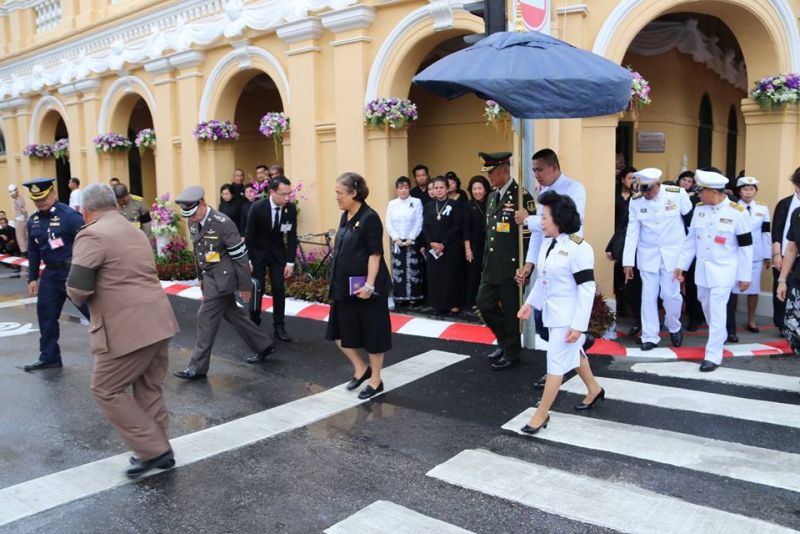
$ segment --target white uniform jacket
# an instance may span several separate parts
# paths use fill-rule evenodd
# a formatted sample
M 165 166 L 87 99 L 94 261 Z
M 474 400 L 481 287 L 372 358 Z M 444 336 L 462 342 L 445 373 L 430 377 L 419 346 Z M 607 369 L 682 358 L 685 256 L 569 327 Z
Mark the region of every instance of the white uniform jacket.
M 751 233 L 753 238 L 753 263 L 771 259 L 771 245 L 772 241 L 770 223 L 770 215 L 769 208 L 765 205 L 758 202 L 754 201 L 749 204 L 740 199 L 739 204 L 744 208 L 749 220 Z
M 570 197 L 575 203 L 581 219 L 581 227 L 577 233 L 579 236 L 583 236 L 583 224 L 585 220 L 586 194 L 585 188 L 583 184 L 562 174 L 551 186 L 542 187 L 538 194 L 541 195 L 548 191 L 553 191 L 559 194 Z M 530 241 L 526 259 L 527 263 L 535 263 L 539 256 L 540 249 L 544 238 L 541 223 L 541 206 L 537 206 L 537 213 L 526 218 L 526 224 L 531 233 Z
M 548 255 L 547 252 L 554 238 L 545 238 L 536 265 L 538 275 L 534 287 L 525 302 L 542 311 L 543 323 L 545 327 L 568 327 L 581 332 L 587 332 L 596 291 L 593 268 L 594 264 L 594 254 L 591 245 L 575 234 L 562 234 L 555 238 L 556 244 Z
M 662 185 L 657 195 L 649 200 L 642 196 L 631 200 L 629 204 L 629 220 L 627 228 L 623 256 L 623 266 L 627 267 L 636 265 L 642 271 L 656 273 L 660 271 L 662 261 L 667 272 L 674 272 L 686 232 L 684 228 L 683 216 L 693 209 L 691 199 L 682 187 Z
M 693 258 L 697 257 L 695 280 L 698 286 L 707 288 L 720 287 L 733 287 L 737 281 L 750 282 L 752 276 L 753 240 L 746 211 L 737 203 L 726 200 L 714 206 L 701 203 L 696 205 L 689 232 L 685 239 L 678 264 L 679 268 L 685 271 L 689 268 Z

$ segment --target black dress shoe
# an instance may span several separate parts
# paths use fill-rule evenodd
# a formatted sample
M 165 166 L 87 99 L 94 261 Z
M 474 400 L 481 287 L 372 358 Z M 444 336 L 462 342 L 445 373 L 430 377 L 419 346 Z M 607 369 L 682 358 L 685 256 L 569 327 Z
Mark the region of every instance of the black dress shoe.
M 262 317 L 251 314 L 250 317 L 251 323 L 252 321 L 255 325 L 260 326 L 261 324 L 261 318 Z
M 585 353 L 589 351 L 590 348 L 594 345 L 596 340 L 595 337 L 590 334 L 586 333 L 585 340 L 582 348 Z
M 498 348 L 492 352 L 488 355 L 487 356 L 488 359 L 493 360 L 498 360 L 504 356 L 504 352 L 502 348 Z
M 275 327 L 274 334 L 275 338 L 285 342 L 291 342 L 292 339 L 287 333 L 284 326 L 280 325 Z
M 28 372 L 33 371 L 52 368 L 59 368 L 63 367 L 62 362 L 47 362 L 39 360 L 33 364 L 25 365 L 23 369 Z
M 720 366 L 719 365 L 707 360 L 703 360 L 700 366 L 700 372 L 711 372 L 718 368 Z
M 696 323 L 690 322 L 689 322 L 686 327 L 686 330 L 689 332 L 694 332 L 698 331 L 698 326 Z
M 658 346 L 658 344 L 657 343 L 647 342 L 643 342 L 641 346 L 641 350 L 644 351 L 648 351 L 652 350 Z
M 191 369 L 187 369 L 180 371 L 173 372 L 174 376 L 182 379 L 191 381 L 200 379 L 206 377 L 206 374 L 197 373 L 197 372 Z
M 641 332 L 641 325 L 637 324 L 634 325 L 634 326 L 629 329 L 628 334 L 629 336 L 633 337 L 638 336 Z
M 542 428 L 546 428 L 550 420 L 550 416 L 548 415 L 544 422 L 538 427 L 532 427 L 527 424 L 520 431 L 528 435 L 533 435 L 539 432 Z
M 732 334 L 728 335 L 726 342 L 729 343 L 737 343 L 740 341 L 737 335 L 735 334 Z
M 534 382 L 533 386 L 535 390 L 540 390 L 545 388 L 546 381 L 547 377 L 547 374 L 544 374 Z
M 358 398 L 362 400 L 369 399 L 383 392 L 384 388 L 382 381 L 377 388 L 374 388 L 369 384 L 358 394 Z
M 171 449 L 166 452 L 148 461 L 137 461 L 126 471 L 126 475 L 131 478 L 136 478 L 153 469 L 169 469 L 174 467 L 175 463 L 173 451 Z
M 591 402 L 587 403 L 582 402 L 574 406 L 574 410 L 581 411 L 590 410 L 598 400 L 604 400 L 605 396 L 605 392 L 602 387 L 601 390 L 595 397 Z
M 752 333 L 760 333 L 760 328 L 757 326 L 752 326 L 748 324 L 746 327 L 747 330 Z
M 679 347 L 682 345 L 683 339 L 683 335 L 681 330 L 678 331 L 674 333 L 670 333 L 671 342 L 673 347 Z
M 496 371 L 511 368 L 517 366 L 520 362 L 519 358 L 515 359 L 509 359 L 504 356 L 491 365 L 491 369 Z
M 367 379 L 371 378 L 372 374 L 371 367 L 368 366 L 366 370 L 360 378 L 356 378 L 354 377 L 350 380 L 346 386 L 346 389 L 349 391 L 355 390 L 357 388 Z
M 266 360 L 268 356 L 276 351 L 274 344 L 271 344 L 266 348 L 259 353 L 252 356 L 246 359 L 246 362 L 251 364 L 260 363 Z

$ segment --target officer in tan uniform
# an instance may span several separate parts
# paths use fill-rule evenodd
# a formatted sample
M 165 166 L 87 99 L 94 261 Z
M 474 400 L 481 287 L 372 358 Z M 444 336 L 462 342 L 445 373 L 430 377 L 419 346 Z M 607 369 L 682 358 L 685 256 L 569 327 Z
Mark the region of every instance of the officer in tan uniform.
M 148 240 L 118 213 L 114 191 L 107 184 L 90 184 L 83 193 L 83 209 L 88 222 L 78 233 L 73 246 L 71 267 L 67 281 L 67 294 L 78 305 L 88 303 L 91 319 L 89 332 L 91 351 L 95 359 L 91 382 L 91 390 L 97 403 L 135 455 L 127 472 L 128 477 L 136 477 L 153 468 L 168 468 L 174 465 L 173 453 L 168 440 L 168 414 L 163 397 L 162 384 L 168 369 L 168 345 L 177 330 L 177 322 L 170 304 L 160 284 Z
M 151 216 L 148 208 L 144 203 L 142 197 L 130 194 L 126 185 L 120 183 L 113 187 L 117 200 L 119 206 L 119 210 L 123 217 L 130 222 L 133 226 L 142 230 L 149 239 L 151 236 Z
M 203 298 L 197 317 L 197 339 L 192 359 L 188 368 L 174 373 L 177 377 L 187 380 L 193 380 L 205 377 L 209 369 L 211 350 L 220 322 L 223 318 L 233 326 L 239 335 L 256 354 L 248 359 L 249 363 L 261 362 L 275 350 L 272 339 L 250 321 L 244 309 L 238 307 L 235 298 L 237 289 L 246 304 L 251 298 L 251 279 L 247 247 L 234 222 L 224 215 L 210 208 L 205 201 L 203 187 L 191 186 L 178 195 L 175 201 L 181 208 L 181 214 L 188 219 Z

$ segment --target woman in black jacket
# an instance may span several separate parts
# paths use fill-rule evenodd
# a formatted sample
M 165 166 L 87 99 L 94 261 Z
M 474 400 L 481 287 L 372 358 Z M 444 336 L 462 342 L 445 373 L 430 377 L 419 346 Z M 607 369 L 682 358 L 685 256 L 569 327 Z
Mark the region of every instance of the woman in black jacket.
M 458 313 L 465 297 L 463 289 L 465 260 L 464 241 L 464 225 L 463 202 L 449 198 L 447 188 L 447 180 L 439 175 L 433 181 L 434 200 L 425 205 L 423 213 L 423 233 L 426 244 L 427 280 L 428 284 L 427 303 L 437 314 Z
M 477 311 L 476 298 L 481 276 L 486 238 L 486 205 L 491 188 L 487 179 L 480 174 L 471 178 L 468 185 L 468 189 L 471 199 L 467 204 L 465 219 L 465 254 L 467 263 L 466 270 L 466 305 Z
M 224 214 L 235 223 L 239 231 L 240 235 L 244 235 L 244 227 L 242 227 L 242 202 L 241 197 L 237 196 L 230 184 L 224 184 L 220 189 L 220 199 L 218 212 L 219 211 Z

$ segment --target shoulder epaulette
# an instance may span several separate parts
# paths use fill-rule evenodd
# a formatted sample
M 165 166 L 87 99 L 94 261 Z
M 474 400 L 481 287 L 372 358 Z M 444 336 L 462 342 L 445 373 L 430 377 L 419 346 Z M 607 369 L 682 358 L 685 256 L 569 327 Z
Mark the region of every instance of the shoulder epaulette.
M 80 227 L 79 230 L 80 231 L 96 223 L 96 220 L 89 223 L 87 223 Z
M 737 202 L 730 201 L 730 206 L 736 208 L 738 211 L 742 212 L 746 211 L 744 210 L 746 209 Z
M 574 242 L 578 244 L 581 244 L 584 240 L 582 237 L 576 234 L 570 234 L 569 239 Z
M 766 204 L 756 201 L 755 200 L 755 204 L 762 206 L 767 206 Z
M 140 202 L 144 201 L 143 200 L 143 197 L 139 196 L 140 195 L 135 195 L 131 194 L 131 198 Z
M 674 193 L 678 193 L 680 192 L 682 188 L 681 187 L 673 186 L 667 186 L 665 187 L 666 191 Z
M 223 215 L 217 212 L 213 212 L 212 215 L 215 219 L 221 222 L 224 222 L 226 219 L 227 218 Z
M 699 202 L 694 206 L 701 206 L 705 204 L 703 202 Z
M 643 197 L 642 193 L 636 193 L 632 195 L 631 195 L 630 199 L 633 200 L 635 200 Z

